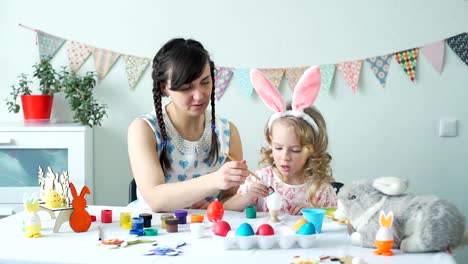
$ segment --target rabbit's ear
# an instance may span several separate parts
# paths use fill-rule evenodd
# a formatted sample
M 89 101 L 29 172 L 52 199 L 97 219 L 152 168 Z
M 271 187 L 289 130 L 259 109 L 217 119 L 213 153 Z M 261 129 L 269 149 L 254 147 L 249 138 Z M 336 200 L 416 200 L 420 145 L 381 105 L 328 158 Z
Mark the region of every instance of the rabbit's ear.
M 391 211 L 386 215 L 384 211 L 381 211 L 380 214 L 379 220 L 380 226 L 384 227 L 391 228 L 393 221 L 393 212 Z
M 320 89 L 321 79 L 320 74 L 320 70 L 318 66 L 312 66 L 307 69 L 301 77 L 298 82 L 294 89 L 292 97 L 292 109 L 297 111 L 301 111 L 306 108 L 313 104 L 317 97 Z
M 285 111 L 286 107 L 284 101 L 281 96 L 279 92 L 263 74 L 263 73 L 256 69 L 251 69 L 250 74 L 250 79 L 253 86 L 264 103 L 271 109 L 276 112 L 281 112 Z
M 86 186 L 84 186 L 80 193 L 80 197 L 84 197 L 86 194 L 90 194 L 90 191 L 88 187 Z
M 372 186 L 379 191 L 387 195 L 391 196 L 404 194 L 408 187 L 408 180 L 400 178 L 394 177 L 380 177 L 382 178 L 378 178 L 373 181 Z
M 74 199 L 77 197 L 78 197 L 76 189 L 73 183 L 71 182 L 70 181 L 69 185 L 72 195 Z

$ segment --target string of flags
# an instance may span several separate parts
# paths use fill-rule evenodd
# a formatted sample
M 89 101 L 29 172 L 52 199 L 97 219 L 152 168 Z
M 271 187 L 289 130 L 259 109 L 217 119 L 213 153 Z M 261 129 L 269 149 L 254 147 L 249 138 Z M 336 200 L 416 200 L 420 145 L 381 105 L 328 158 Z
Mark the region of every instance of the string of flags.
M 394 56 L 411 81 L 415 81 L 418 57 L 421 52 L 430 62 L 437 73 L 441 74 L 443 67 L 445 48 L 445 42 L 463 62 L 468 66 L 468 33 L 465 32 L 454 36 L 418 47 L 379 56 L 351 61 L 338 62 L 334 64 L 319 65 L 321 72 L 321 92 L 328 94 L 336 69 L 342 74 L 348 87 L 356 94 L 358 89 L 358 82 L 363 62 L 367 62 L 381 86 L 385 87 L 391 61 Z M 35 31 L 37 35 L 37 42 L 40 58 L 53 57 L 65 43 L 70 70 L 77 72 L 93 53 L 96 72 L 99 80 L 103 80 L 119 58 L 123 58 L 129 87 L 134 90 L 152 59 L 119 53 L 108 49 L 103 49 L 73 40 L 69 40 L 35 29 L 19 24 L 23 27 Z M 220 100 L 233 77 L 238 83 L 242 94 L 248 97 L 252 95 L 253 89 L 249 76 L 250 69 L 218 66 L 215 78 L 215 98 Z M 293 88 L 302 74 L 309 66 L 303 67 L 271 68 L 259 69 L 270 81 L 277 89 L 283 78 L 287 80 L 289 87 Z

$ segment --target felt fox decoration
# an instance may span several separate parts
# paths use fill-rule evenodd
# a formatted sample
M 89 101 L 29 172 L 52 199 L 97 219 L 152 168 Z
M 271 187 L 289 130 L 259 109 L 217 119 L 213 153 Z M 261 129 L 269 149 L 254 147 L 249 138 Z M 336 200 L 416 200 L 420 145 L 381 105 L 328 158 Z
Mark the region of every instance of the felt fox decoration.
M 384 211 L 380 211 L 379 221 L 380 227 L 376 235 L 375 244 L 377 248 L 374 252 L 375 254 L 380 255 L 389 256 L 393 255 L 392 249 L 394 241 L 393 236 L 391 229 L 393 221 L 393 212 L 391 211 L 386 215 Z

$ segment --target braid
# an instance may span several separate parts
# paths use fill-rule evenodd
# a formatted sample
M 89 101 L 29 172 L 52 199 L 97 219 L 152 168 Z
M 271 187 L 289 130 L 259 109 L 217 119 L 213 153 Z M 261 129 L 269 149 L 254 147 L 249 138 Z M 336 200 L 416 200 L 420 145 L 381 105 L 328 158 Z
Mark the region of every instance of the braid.
M 162 142 L 166 142 L 166 144 L 160 144 L 161 148 L 161 154 L 159 158 L 160 163 L 164 172 L 172 170 L 172 168 L 168 158 L 167 147 L 167 142 L 168 138 L 163 118 L 162 107 L 161 97 L 162 97 L 160 86 L 160 82 L 159 82 L 156 77 L 153 73 L 153 98 L 155 109 L 157 119 L 161 134 L 162 138 Z M 153 64 L 157 65 L 157 61 L 155 57 Z
M 211 134 L 212 132 L 211 143 L 211 147 L 208 156 L 205 160 L 209 160 L 212 166 L 213 166 L 217 163 L 219 155 L 218 145 L 218 141 L 217 136 L 214 129 L 216 125 L 215 108 L 215 68 L 214 63 L 210 60 L 211 76 L 213 81 L 212 82 L 211 103 L 211 125 L 212 129 Z

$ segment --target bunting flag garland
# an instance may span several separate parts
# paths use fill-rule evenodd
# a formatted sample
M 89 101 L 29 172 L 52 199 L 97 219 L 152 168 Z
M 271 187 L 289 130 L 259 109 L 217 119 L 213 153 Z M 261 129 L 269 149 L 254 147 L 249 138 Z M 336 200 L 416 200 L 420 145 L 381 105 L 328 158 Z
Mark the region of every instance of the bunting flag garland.
M 426 58 L 430 61 L 435 70 L 440 74 L 441 74 L 443 65 L 445 49 L 445 42 L 442 40 L 429 44 L 425 45 L 420 49 L 422 54 L 424 54 Z
M 411 81 L 414 81 L 416 77 L 416 69 L 418 54 L 418 48 L 415 48 L 411 49 L 395 53 L 395 57 L 398 62 L 402 67 L 405 72 L 409 77 Z
M 68 41 L 67 44 L 67 51 L 70 69 L 72 72 L 76 72 L 88 58 L 92 52 L 92 47 L 86 45 L 75 41 Z
M 221 97 L 222 97 L 229 82 L 233 74 L 233 72 L 231 68 L 225 67 L 218 67 L 217 69 L 217 73 L 215 77 L 215 96 L 218 101 L 219 101 Z
M 308 67 L 292 67 L 290 68 L 286 68 L 284 74 L 285 78 L 288 82 L 289 86 L 291 90 L 295 90 L 294 89 L 299 79 Z
M 463 33 L 449 38 L 406 50 L 397 52 L 391 54 L 332 64 L 319 65 L 321 73 L 321 92 L 329 95 L 336 68 L 342 73 L 348 86 L 352 89 L 353 93 L 357 93 L 359 78 L 363 60 L 367 61 L 381 86 L 385 87 L 392 56 L 397 60 L 411 81 L 415 81 L 418 55 L 420 50 L 429 61 L 437 72 L 441 74 L 444 62 L 445 42 L 466 65 L 468 65 L 468 33 Z M 69 40 L 20 24 L 19 26 L 36 32 L 40 58 L 48 57 L 53 58 L 60 48 L 67 42 L 67 53 L 70 70 L 74 72 L 78 71 L 93 52 L 98 80 L 103 80 L 121 55 L 124 59 L 127 77 L 130 88 L 135 88 L 151 61 L 151 58 L 140 57 L 123 54 L 106 49 L 95 48 L 90 45 L 75 41 Z M 242 93 L 247 96 L 251 96 L 254 89 L 250 83 L 249 68 L 218 67 L 214 82 L 216 100 L 220 100 L 233 76 L 239 84 Z M 274 86 L 278 89 L 284 76 L 289 86 L 293 90 L 302 74 L 309 66 L 302 67 L 274 68 L 259 69 Z
M 336 65 L 337 69 L 342 73 L 345 79 L 348 86 L 352 89 L 353 93 L 357 93 L 357 86 L 359 79 L 361 66 L 362 64 L 362 60 L 358 60 L 354 61 L 345 62 L 337 63 Z
M 145 71 L 149 64 L 151 60 L 146 58 L 139 57 L 127 55 L 122 56 L 124 59 L 129 86 L 133 89 L 134 89 L 141 77 L 144 71 Z
M 468 33 L 463 33 L 447 39 L 447 42 L 450 47 L 460 58 L 467 66 L 468 64 Z
M 259 69 L 259 71 L 263 73 L 265 76 L 271 83 L 274 87 L 278 89 L 282 79 L 284 75 L 285 69 L 277 68 L 273 68 L 275 69 Z
M 330 93 L 330 89 L 336 68 L 334 64 L 327 64 L 323 65 L 320 65 L 321 83 L 320 91 L 323 93 L 329 94 Z
M 238 82 L 240 86 L 241 90 L 242 93 L 247 96 L 250 97 L 254 88 L 253 87 L 250 81 L 250 69 L 246 68 L 234 68 L 233 71 L 233 75 Z
M 45 33 L 41 31 L 37 31 L 37 38 L 40 58 L 43 58 L 48 57 L 52 58 L 59 49 L 64 44 L 65 40 L 55 36 Z
M 382 87 L 384 88 L 386 83 L 386 77 L 387 77 L 392 56 L 390 53 L 389 55 L 384 55 L 370 58 L 366 59 L 366 60 L 370 65 L 372 71 L 379 81 Z
M 120 55 L 119 53 L 111 52 L 113 51 L 103 49 L 95 48 L 93 53 L 95 62 L 95 66 L 99 81 L 104 79 L 110 69 L 119 57 Z

